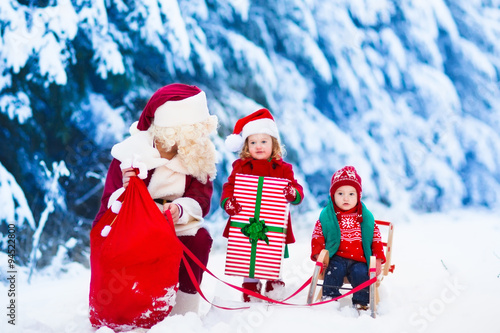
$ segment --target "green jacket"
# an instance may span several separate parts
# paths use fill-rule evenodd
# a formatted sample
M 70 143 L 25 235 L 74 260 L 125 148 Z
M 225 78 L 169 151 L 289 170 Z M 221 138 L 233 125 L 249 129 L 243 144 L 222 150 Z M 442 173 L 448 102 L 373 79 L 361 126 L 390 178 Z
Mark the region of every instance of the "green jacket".
M 330 196 L 327 206 L 322 211 L 319 218 L 325 239 L 325 248 L 328 250 L 331 258 L 336 253 L 339 247 L 341 238 L 340 228 L 334 209 L 332 200 Z M 363 220 L 361 224 L 362 244 L 365 257 L 369 268 L 370 258 L 372 254 L 372 246 L 375 222 L 373 215 L 365 206 L 361 201 L 362 207 L 362 214 Z

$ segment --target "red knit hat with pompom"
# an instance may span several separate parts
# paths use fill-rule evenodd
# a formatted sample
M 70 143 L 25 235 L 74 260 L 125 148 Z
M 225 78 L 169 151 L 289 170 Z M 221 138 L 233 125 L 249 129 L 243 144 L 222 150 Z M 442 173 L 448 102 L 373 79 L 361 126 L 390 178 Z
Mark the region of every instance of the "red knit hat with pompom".
M 336 207 L 335 202 L 334 195 L 336 191 L 339 187 L 347 185 L 352 186 L 356 189 L 357 193 L 357 197 L 358 217 L 362 216 L 361 215 L 362 209 L 361 201 L 362 191 L 362 187 L 361 178 L 358 174 L 356 170 L 353 166 L 346 166 L 341 169 L 335 172 L 331 179 L 330 194 L 335 207 Z

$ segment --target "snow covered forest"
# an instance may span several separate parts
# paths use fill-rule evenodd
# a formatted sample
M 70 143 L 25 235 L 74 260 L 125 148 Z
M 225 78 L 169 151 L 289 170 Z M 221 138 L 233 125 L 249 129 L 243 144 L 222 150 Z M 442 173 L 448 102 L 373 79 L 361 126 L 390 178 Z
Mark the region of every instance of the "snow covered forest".
M 9 225 L 16 225 L 17 264 L 33 271 L 48 266 L 54 259 L 87 264 L 90 225 L 98 209 L 112 145 L 127 135 L 129 125 L 136 120 L 153 91 L 173 81 L 197 85 L 207 93 L 210 111 L 218 116 L 220 125 L 215 141 L 219 155 L 218 172 L 209 222 L 216 228 L 225 219 L 217 204 L 221 188 L 234 157 L 222 144 L 237 119 L 263 106 L 275 114 L 287 152 L 286 160 L 292 163 L 299 179 L 306 187 L 306 200 L 293 214 L 305 214 L 325 203 L 331 173 L 345 165 L 355 165 L 363 180 L 364 198 L 388 208 L 422 213 L 451 211 L 465 207 L 497 208 L 500 194 L 500 0 L 177 0 L 5 0 L 0 2 L 0 143 L 0 250 L 6 251 Z M 298 224 L 312 221 L 296 219 Z

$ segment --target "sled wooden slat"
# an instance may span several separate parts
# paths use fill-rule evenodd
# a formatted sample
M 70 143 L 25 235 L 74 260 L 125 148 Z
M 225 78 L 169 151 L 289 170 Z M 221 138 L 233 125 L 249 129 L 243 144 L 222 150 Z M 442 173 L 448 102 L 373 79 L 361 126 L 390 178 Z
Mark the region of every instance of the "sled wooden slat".
M 324 249 L 319 253 L 317 260 L 314 270 L 307 298 L 307 304 L 313 303 L 314 294 L 317 286 L 318 280 L 324 280 L 324 274 L 325 270 L 328 265 L 329 261 L 329 254 L 328 250 Z M 316 302 L 322 295 L 322 289 L 321 288 L 317 295 Z

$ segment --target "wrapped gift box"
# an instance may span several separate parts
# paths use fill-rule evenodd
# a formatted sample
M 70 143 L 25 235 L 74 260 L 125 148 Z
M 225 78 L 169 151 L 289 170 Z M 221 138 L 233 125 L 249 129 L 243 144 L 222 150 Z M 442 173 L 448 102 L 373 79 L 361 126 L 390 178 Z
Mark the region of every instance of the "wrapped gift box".
M 289 204 L 284 197 L 283 188 L 289 184 L 289 180 L 275 177 L 263 177 L 241 174 L 235 176 L 234 196 L 242 206 L 242 210 L 238 215 L 231 216 L 226 259 L 225 274 L 248 277 L 267 279 L 271 280 L 280 278 L 281 264 L 285 247 L 286 234 L 289 211 Z

